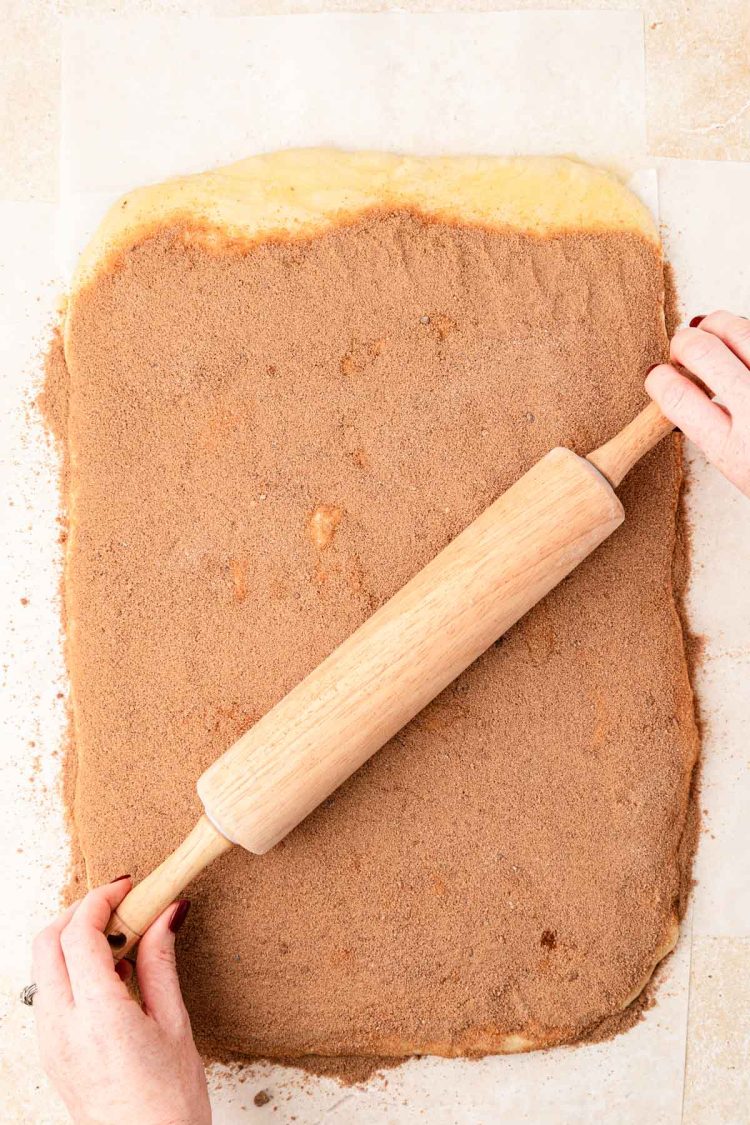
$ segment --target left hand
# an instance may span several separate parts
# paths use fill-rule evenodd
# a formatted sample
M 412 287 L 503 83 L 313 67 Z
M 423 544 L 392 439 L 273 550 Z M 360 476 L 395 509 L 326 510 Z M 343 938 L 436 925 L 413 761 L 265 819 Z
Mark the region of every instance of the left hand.
M 116 967 L 104 930 L 112 913 L 132 886 L 128 876 L 90 892 L 38 935 L 33 946 L 33 978 L 38 987 L 33 1004 L 43 1066 L 76 1123 L 137 1123 L 141 1125 L 210 1125 L 211 1115 L 204 1070 L 193 1039 L 176 972 L 173 927 L 184 917 L 184 909 L 173 903 L 141 938 L 137 962 L 137 977 L 143 1005 L 139 1005 L 123 982 L 133 972 L 128 962 L 120 961 Z

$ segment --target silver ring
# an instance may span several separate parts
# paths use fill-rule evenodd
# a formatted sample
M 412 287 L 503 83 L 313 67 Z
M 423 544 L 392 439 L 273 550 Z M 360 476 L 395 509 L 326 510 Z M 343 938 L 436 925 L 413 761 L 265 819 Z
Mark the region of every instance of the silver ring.
M 38 990 L 38 987 L 36 983 L 32 983 L 23 988 L 20 994 L 20 999 L 26 1006 L 32 1006 L 33 1004 L 34 997 Z

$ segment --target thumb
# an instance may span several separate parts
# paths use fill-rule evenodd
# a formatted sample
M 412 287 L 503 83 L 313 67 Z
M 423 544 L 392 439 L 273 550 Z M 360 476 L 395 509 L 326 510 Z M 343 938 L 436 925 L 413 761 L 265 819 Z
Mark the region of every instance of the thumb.
M 190 903 L 186 898 L 167 908 L 151 925 L 141 939 L 138 950 L 136 965 L 138 984 L 145 1012 L 167 1031 L 180 1034 L 189 1023 L 188 1015 L 182 998 L 175 960 L 175 934 L 185 920 Z

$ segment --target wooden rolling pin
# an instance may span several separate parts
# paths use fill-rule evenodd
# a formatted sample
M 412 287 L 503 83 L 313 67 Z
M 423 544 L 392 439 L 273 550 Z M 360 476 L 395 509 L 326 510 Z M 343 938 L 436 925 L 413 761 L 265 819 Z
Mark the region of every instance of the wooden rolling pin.
M 111 919 L 107 931 L 116 959 L 131 950 L 151 922 L 200 871 L 235 843 L 259 855 L 275 845 L 599 545 L 624 519 L 623 507 L 613 490 L 637 461 L 673 428 L 652 403 L 612 440 L 583 459 L 564 447 L 550 451 L 203 773 L 196 786 L 205 811 L 188 837 L 160 866 L 129 893 Z

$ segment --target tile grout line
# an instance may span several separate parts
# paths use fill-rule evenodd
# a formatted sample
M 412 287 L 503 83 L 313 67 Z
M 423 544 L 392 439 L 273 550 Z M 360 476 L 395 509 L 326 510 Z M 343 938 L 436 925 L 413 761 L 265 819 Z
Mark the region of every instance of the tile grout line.
M 694 912 L 691 908 L 690 915 L 690 924 L 688 966 L 688 988 L 683 1065 L 682 1092 L 680 1116 L 680 1125 L 684 1125 L 685 1119 L 685 1102 L 686 1098 L 689 1046 L 690 1017 L 692 994 L 692 969 L 694 942 Z

